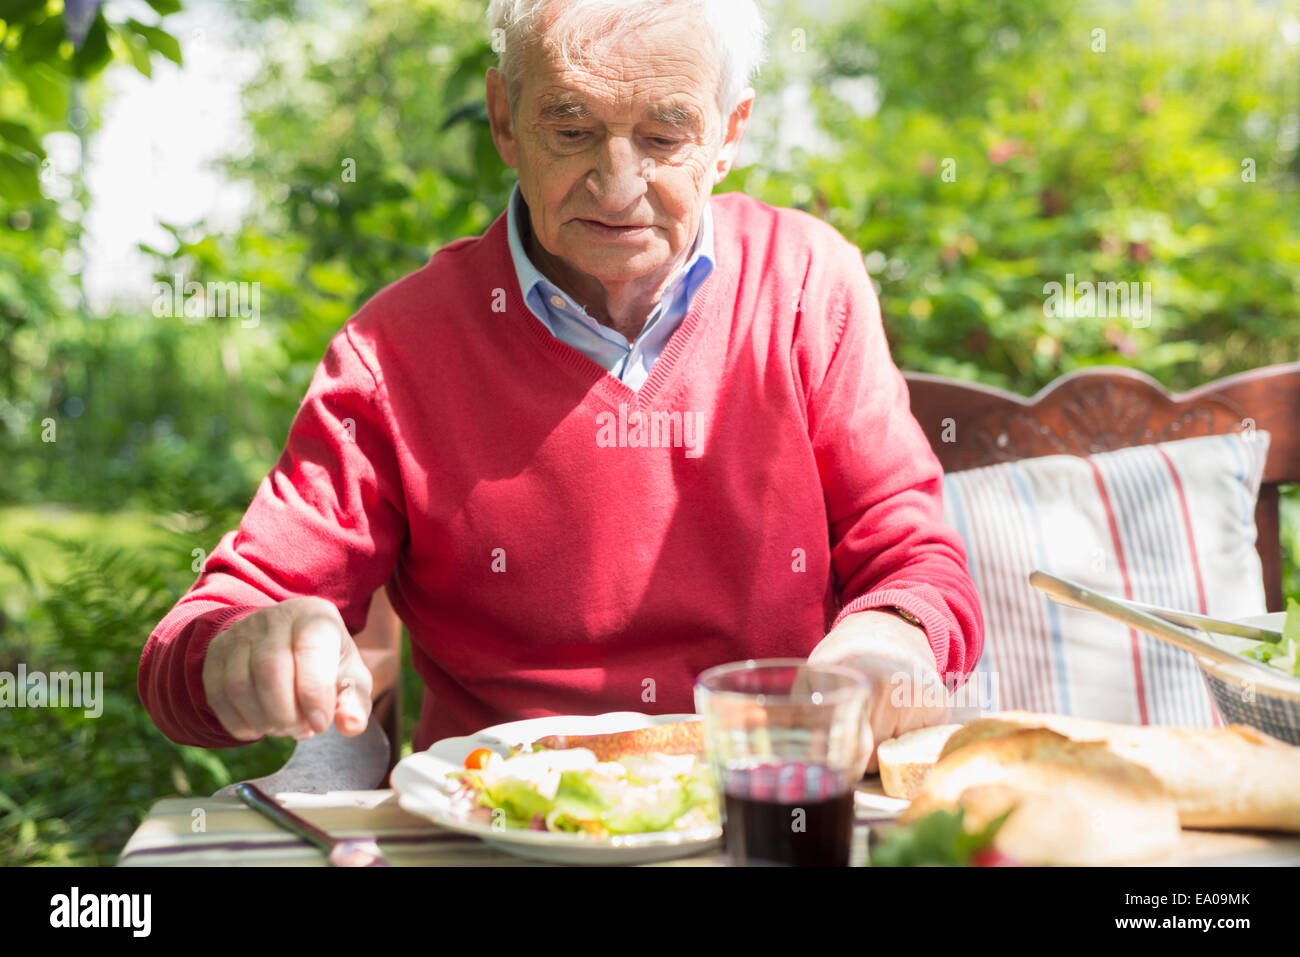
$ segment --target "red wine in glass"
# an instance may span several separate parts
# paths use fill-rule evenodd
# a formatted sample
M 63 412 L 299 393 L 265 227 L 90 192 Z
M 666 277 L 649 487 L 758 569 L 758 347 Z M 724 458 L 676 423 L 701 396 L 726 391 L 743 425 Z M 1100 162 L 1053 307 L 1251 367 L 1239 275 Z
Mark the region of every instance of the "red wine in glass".
M 724 844 L 733 865 L 848 866 L 851 848 L 854 806 L 853 789 L 843 776 L 821 765 L 792 762 L 725 769 L 723 784 L 725 807 Z

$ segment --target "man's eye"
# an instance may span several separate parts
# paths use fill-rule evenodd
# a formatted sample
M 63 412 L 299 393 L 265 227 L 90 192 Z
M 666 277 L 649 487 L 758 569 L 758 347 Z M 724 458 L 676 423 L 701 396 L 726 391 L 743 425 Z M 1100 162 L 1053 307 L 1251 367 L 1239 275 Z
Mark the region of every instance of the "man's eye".
M 571 140 L 575 140 L 585 135 L 585 131 L 579 130 L 559 130 L 559 134 L 562 139 Z
M 653 137 L 652 142 L 661 147 L 666 148 L 671 148 L 676 146 L 679 142 L 678 140 Z

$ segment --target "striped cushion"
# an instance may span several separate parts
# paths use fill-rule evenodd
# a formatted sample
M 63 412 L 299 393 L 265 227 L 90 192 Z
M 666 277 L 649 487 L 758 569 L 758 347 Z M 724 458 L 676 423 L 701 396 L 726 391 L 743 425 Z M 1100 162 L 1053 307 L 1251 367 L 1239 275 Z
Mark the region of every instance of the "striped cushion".
M 945 475 L 945 520 L 962 534 L 985 614 L 985 648 L 972 682 L 980 710 L 1024 709 L 1140 724 L 1214 725 L 1221 721 L 1192 655 L 1097 613 L 1058 604 L 1027 582 L 1035 567 L 1110 595 L 1221 617 L 1247 616 L 1266 612 L 1261 563 L 1255 549 L 1254 511 L 1270 435 L 1257 430 L 1133 447 L 1090 456 L 1050 455 Z

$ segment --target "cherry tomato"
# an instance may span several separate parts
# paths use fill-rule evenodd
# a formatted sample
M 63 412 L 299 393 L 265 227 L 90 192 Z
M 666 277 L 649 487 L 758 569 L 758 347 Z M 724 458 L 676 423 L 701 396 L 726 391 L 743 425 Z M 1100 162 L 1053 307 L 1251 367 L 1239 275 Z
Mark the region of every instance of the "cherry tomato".
M 465 759 L 465 769 L 480 770 L 485 766 L 489 756 L 494 753 L 491 748 L 480 748 L 471 752 Z
M 970 862 L 972 866 L 983 867 L 1024 866 L 1021 862 L 992 847 L 989 847 L 974 854 Z

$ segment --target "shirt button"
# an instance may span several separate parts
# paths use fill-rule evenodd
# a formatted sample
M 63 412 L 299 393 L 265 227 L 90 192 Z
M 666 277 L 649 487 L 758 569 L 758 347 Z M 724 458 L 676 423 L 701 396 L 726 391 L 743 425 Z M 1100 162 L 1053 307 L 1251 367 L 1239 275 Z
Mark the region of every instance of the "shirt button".
M 553 306 L 559 309 L 565 308 L 565 301 L 563 297 L 557 294 L 550 296 L 550 301 Z

